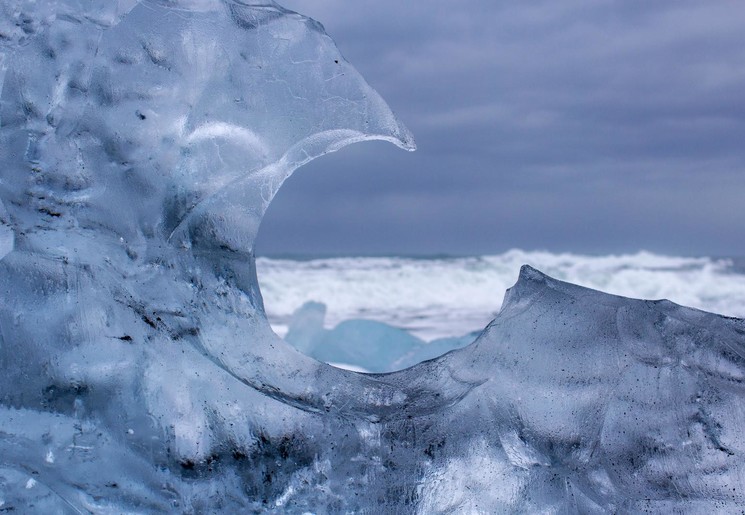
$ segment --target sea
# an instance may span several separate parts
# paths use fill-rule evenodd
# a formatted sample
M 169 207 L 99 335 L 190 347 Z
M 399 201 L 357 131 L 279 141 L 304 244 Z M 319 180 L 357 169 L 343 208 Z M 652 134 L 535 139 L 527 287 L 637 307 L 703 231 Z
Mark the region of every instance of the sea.
M 426 341 L 444 337 L 461 336 L 484 328 L 500 310 L 505 291 L 516 282 L 521 265 L 527 264 L 555 278 L 621 296 L 645 299 L 667 299 L 679 304 L 729 316 L 745 318 L 745 257 L 680 257 L 641 252 L 632 254 L 595 256 L 576 254 L 513 250 L 496 255 L 449 257 L 443 256 L 421 257 L 394 256 L 384 257 L 258 257 L 257 272 L 267 315 L 275 331 L 281 336 L 285 334 L 294 311 L 308 301 L 323 302 L 327 308 L 325 327 L 332 328 L 341 321 L 352 319 L 376 320 L 408 331 Z

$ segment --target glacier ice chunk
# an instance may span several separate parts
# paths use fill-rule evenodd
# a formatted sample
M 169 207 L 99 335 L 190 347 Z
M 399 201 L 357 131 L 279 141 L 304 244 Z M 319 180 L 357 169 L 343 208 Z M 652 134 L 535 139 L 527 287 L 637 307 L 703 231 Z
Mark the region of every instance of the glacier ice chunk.
M 320 24 L 266 1 L 151 0 L 111 2 L 10 0 L 0 8 L 2 91 L 0 95 L 0 292 L 0 509 L 27 512 L 163 512 L 550 511 L 740 511 L 744 508 L 745 322 L 657 301 L 629 300 L 562 283 L 525 267 L 497 317 L 470 346 L 391 374 L 359 374 L 331 367 L 304 355 L 273 333 L 265 317 L 254 269 L 253 243 L 263 212 L 284 179 L 302 163 L 353 142 L 379 138 L 413 150 L 413 139 L 380 98 L 338 52 Z
M 427 360 L 435 358 L 455 349 L 463 347 L 474 341 L 480 331 L 459 337 L 439 338 L 428 343 L 404 330 L 379 321 L 363 319 L 351 319 L 342 321 L 330 330 L 324 329 L 324 322 L 326 307 L 323 303 L 308 301 L 293 313 L 285 340 L 303 353 L 320 361 L 356 370 L 379 373 L 397 371 Z

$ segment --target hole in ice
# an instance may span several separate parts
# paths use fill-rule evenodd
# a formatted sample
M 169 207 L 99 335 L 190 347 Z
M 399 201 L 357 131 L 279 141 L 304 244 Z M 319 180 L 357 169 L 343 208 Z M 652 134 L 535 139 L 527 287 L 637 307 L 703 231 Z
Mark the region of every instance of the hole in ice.
M 364 239 L 382 240 L 385 217 L 375 219 L 381 209 L 376 203 L 388 193 L 381 173 L 360 173 L 359 166 L 384 167 L 385 152 L 401 152 L 385 142 L 366 142 L 352 146 L 309 163 L 287 180 L 267 210 L 256 242 L 258 278 L 268 319 L 277 333 L 307 355 L 333 365 L 358 371 L 385 372 L 402 369 L 469 344 L 493 316 L 501 295 L 490 291 L 480 274 L 478 258 L 440 258 L 369 255 L 371 246 Z M 397 187 L 391 180 L 391 191 Z
M 391 256 L 359 257 L 372 248 L 360 246 L 365 238 L 384 238 L 370 227 L 386 227 L 375 197 L 384 197 L 400 185 L 377 170 L 386 166 L 377 159 L 390 145 L 371 142 L 352 146 L 312 162 L 290 178 L 269 207 L 257 241 L 257 270 L 268 318 L 279 335 L 313 358 L 354 369 L 381 372 L 401 369 L 469 343 L 500 309 L 503 292 L 514 284 L 520 266 L 527 263 L 558 279 L 624 296 L 638 298 L 664 298 L 709 311 L 740 317 L 745 312 L 742 283 L 745 276 L 733 260 L 671 257 L 642 252 L 625 255 L 595 256 L 512 250 L 495 256 L 436 258 Z M 368 174 L 358 167 L 371 166 Z

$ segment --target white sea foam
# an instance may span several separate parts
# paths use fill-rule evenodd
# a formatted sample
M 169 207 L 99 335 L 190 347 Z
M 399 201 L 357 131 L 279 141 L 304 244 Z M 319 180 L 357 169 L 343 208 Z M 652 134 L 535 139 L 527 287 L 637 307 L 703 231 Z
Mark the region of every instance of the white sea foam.
M 623 296 L 652 299 L 666 298 L 680 304 L 730 316 L 745 317 L 745 275 L 731 259 L 672 257 L 643 252 L 627 255 L 594 256 L 513 250 L 500 255 L 450 258 L 353 257 L 300 260 L 261 258 L 257 260 L 258 275 L 268 317 L 277 332 L 284 335 L 290 315 L 306 301 L 313 300 L 325 303 L 328 307 L 326 325 L 332 327 L 341 321 L 352 318 L 374 319 L 406 329 L 424 340 L 461 335 L 484 327 L 499 310 L 505 290 L 515 283 L 521 264 L 529 264 L 556 278 Z

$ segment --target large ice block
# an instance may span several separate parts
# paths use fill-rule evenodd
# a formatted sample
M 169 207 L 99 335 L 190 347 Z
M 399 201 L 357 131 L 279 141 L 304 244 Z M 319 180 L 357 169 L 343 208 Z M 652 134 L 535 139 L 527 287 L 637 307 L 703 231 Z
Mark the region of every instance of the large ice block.
M 387 106 L 343 58 L 319 24 L 267 1 L 147 0 L 126 2 L 17 0 L 3 3 L 1 26 L 0 157 L 0 510 L 37 513 L 438 512 L 510 512 L 739 511 L 743 510 L 745 322 L 660 302 L 623 299 L 559 282 L 527 267 L 507 296 L 502 311 L 471 346 L 396 373 L 364 375 L 334 368 L 305 356 L 273 334 L 265 317 L 254 271 L 253 243 L 263 211 L 284 179 L 302 163 L 357 140 L 382 139 L 412 150 L 412 139 Z

